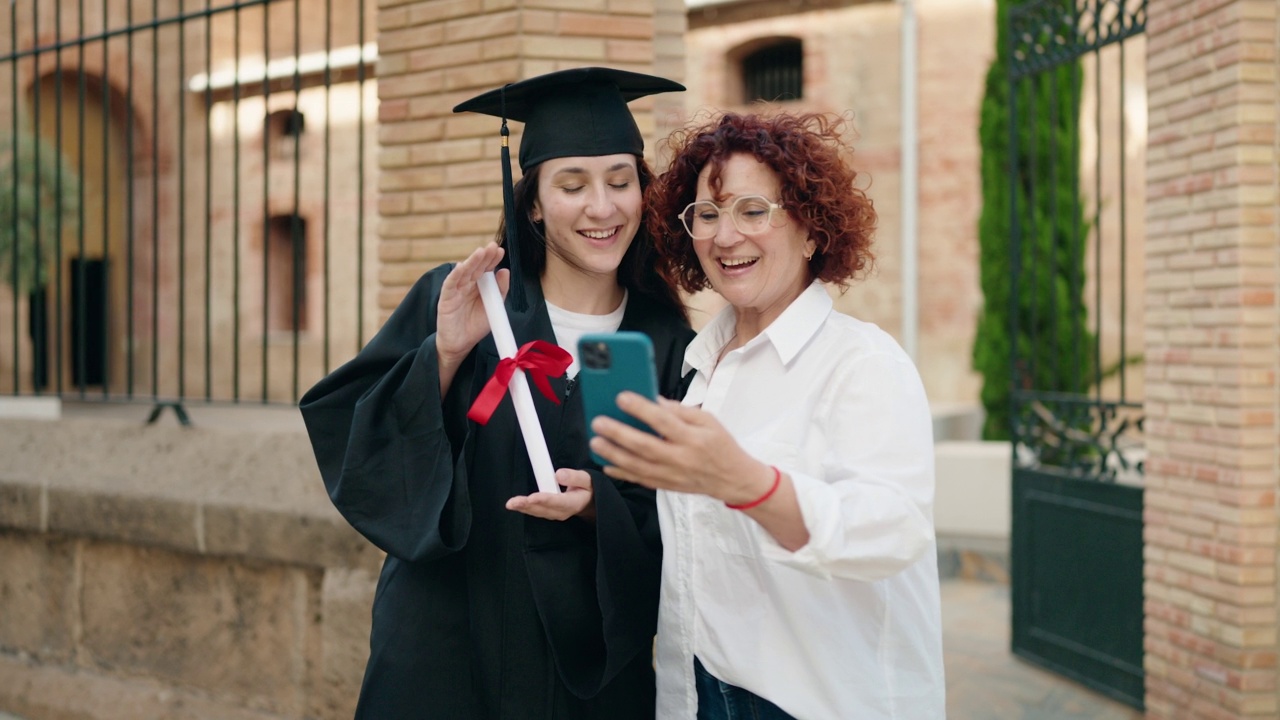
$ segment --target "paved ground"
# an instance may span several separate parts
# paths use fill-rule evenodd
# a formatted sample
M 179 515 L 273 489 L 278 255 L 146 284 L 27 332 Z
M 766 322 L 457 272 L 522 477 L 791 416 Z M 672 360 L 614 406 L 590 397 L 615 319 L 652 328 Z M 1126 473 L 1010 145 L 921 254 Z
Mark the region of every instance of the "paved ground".
M 1143 717 L 1139 712 L 1066 679 L 1018 659 L 1009 652 L 1010 614 L 1008 585 L 966 580 L 945 580 L 942 585 L 942 607 L 948 702 L 948 720 L 1136 720 Z

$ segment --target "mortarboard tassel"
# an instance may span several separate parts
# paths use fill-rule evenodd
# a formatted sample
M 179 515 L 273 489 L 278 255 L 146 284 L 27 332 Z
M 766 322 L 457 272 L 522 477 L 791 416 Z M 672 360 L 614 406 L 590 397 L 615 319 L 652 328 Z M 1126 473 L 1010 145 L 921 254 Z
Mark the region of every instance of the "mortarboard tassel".
M 508 296 L 512 310 L 520 313 L 527 309 L 527 303 L 521 270 L 518 245 L 518 235 L 509 147 L 509 131 L 506 115 L 504 86 L 501 96 L 502 125 L 500 130 L 501 140 L 501 158 L 503 182 L 504 219 L 505 234 L 504 247 L 510 273 L 510 282 Z

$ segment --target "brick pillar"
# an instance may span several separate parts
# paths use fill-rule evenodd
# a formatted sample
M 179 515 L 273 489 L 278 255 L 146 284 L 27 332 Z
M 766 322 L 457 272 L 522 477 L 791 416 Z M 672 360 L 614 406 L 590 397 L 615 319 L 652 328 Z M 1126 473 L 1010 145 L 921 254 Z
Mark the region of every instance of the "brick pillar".
M 473 248 L 493 238 L 501 212 L 498 119 L 473 114 L 453 115 L 450 108 L 461 101 L 502 84 L 555 70 L 588 65 L 603 65 L 641 72 L 654 72 L 679 81 L 683 74 L 683 3 L 673 0 L 380 0 L 378 24 L 380 122 L 379 244 L 379 308 L 384 319 L 423 272 L 445 261 L 460 259 Z M 655 99 L 643 99 L 632 104 L 649 149 L 672 121 L 661 111 L 662 123 L 654 122 Z M 512 155 L 515 159 L 520 125 L 512 123 Z M 658 107 L 673 107 L 669 100 Z
M 687 32 L 687 15 L 686 0 L 654 0 L 653 73 L 683 83 L 686 75 L 685 39 Z M 686 119 L 687 93 L 670 93 L 654 96 L 653 103 L 654 131 L 652 135 L 646 133 L 646 155 L 655 171 L 666 170 L 671 155 L 659 145 L 674 130 L 682 126 Z
M 1280 716 L 1277 686 L 1277 363 L 1279 359 L 1277 310 L 1277 38 L 1277 0 L 1150 0 L 1147 25 L 1149 121 L 1146 263 L 1146 398 L 1148 459 L 1146 501 L 1146 699 L 1149 717 L 1246 718 Z

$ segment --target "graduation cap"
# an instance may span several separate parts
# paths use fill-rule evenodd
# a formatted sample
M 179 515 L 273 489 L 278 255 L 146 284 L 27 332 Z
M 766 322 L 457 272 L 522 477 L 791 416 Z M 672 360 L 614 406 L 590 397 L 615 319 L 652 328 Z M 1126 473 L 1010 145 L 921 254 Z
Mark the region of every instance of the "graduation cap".
M 553 72 L 506 85 L 479 95 L 456 106 L 453 112 L 476 112 L 501 118 L 503 188 L 506 237 L 504 245 L 512 275 L 510 287 L 513 309 L 522 310 L 526 306 L 523 285 L 520 281 L 513 186 L 510 163 L 508 119 L 523 122 L 525 126 L 518 158 L 522 172 L 547 160 L 561 157 L 596 156 L 626 153 L 640 156 L 643 152 L 643 138 L 627 105 L 630 101 L 653 94 L 686 90 L 683 85 L 660 77 L 603 67 L 585 67 Z

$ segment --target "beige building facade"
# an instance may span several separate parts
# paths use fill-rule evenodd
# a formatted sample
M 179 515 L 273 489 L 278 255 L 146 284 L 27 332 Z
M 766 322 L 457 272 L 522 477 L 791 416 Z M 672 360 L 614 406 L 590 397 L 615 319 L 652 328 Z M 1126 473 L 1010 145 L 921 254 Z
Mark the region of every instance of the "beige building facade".
M 60 238 L 42 237 L 49 263 L 59 269 L 48 276 L 50 378 L 43 392 L 76 392 L 72 259 L 106 263 L 104 375 L 86 389 L 92 395 L 288 402 L 359 348 L 376 327 L 378 130 L 376 4 L 357 1 L 249 4 L 237 10 L 212 10 L 207 17 L 176 1 L 83 3 L 84 14 L 55 0 L 40 0 L 0 15 L 0 54 L 15 54 L 0 75 L 0 118 L 59 147 L 82 182 L 80 234 L 69 225 Z M 0 282 L 0 394 L 14 392 L 13 319 L 18 318 L 18 392 L 33 392 L 27 301 Z
M 693 118 L 715 109 L 743 111 L 760 106 L 746 94 L 744 61 L 754 52 L 785 41 L 800 41 L 803 61 L 803 92 L 800 98 L 765 104 L 765 108 L 836 113 L 849 119 L 848 139 L 855 149 L 854 164 L 879 216 L 876 271 L 837 299 L 837 309 L 876 323 L 903 342 L 904 317 L 902 234 L 902 115 L 901 4 L 824 0 L 800 3 L 752 2 L 733 3 L 691 2 L 686 48 L 686 113 Z M 916 261 L 918 346 L 915 359 L 934 404 L 976 403 L 981 381 L 971 369 L 971 348 L 981 300 L 977 269 L 977 223 L 981 205 L 977 124 L 986 71 L 994 54 L 994 4 L 986 0 L 926 0 L 915 3 L 918 22 L 918 257 Z
M 803 46 L 803 97 L 777 106 L 846 114 L 860 172 L 880 214 L 877 270 L 837 300 L 841 309 L 902 335 L 899 8 L 888 2 L 730 3 L 670 7 L 652 16 L 618 2 L 531 8 L 516 4 L 451 4 L 460 14 L 444 23 L 427 22 L 431 12 L 372 2 L 301 0 L 187 18 L 177 2 L 129 6 L 122 0 L 86 8 L 84 17 L 44 0 L 21 8 L 14 34 L 0 17 L 0 38 L 15 37 L 17 79 L 0 72 L 0 117 L 17 117 L 63 151 L 84 181 L 83 233 L 64 232 L 50 285 L 49 362 L 57 366 L 43 391 L 75 390 L 71 258 L 107 261 L 105 377 L 87 390 L 112 396 L 287 402 L 357 350 L 421 272 L 492 238 L 499 208 L 496 130 L 482 117 L 450 117 L 453 103 L 500 82 L 572 65 L 603 64 L 683 78 L 690 92 L 635 103 L 654 166 L 662 167 L 660 141 L 669 131 L 713 108 L 748 110 L 741 79 L 742 58 L 751 50 L 788 38 Z M 973 403 L 979 386 L 968 359 L 978 308 L 976 225 L 979 202 L 976 119 L 992 34 L 990 0 L 930 0 L 921 4 L 919 364 L 935 403 Z M 14 317 L 18 318 L 18 390 L 32 393 L 26 301 L 0 287 L 0 392 L 14 391 Z M 693 299 L 695 325 L 719 304 L 711 295 Z M 161 28 L 122 31 L 159 18 Z

